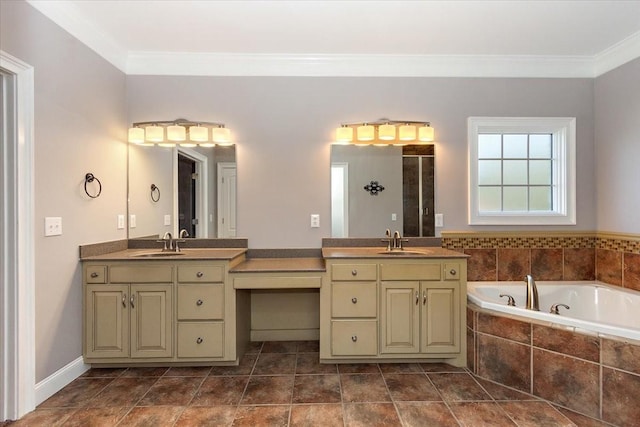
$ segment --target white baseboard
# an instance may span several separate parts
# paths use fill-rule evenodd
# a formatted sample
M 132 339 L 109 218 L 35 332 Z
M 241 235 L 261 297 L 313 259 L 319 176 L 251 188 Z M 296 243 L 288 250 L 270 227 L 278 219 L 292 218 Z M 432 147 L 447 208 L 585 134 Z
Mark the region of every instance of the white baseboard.
M 91 366 L 84 363 L 82 355 L 76 359 L 36 384 L 35 389 L 36 405 L 40 404 L 87 371 Z
M 292 329 L 290 330 L 252 330 L 250 336 L 251 341 L 298 341 L 319 340 L 319 329 Z

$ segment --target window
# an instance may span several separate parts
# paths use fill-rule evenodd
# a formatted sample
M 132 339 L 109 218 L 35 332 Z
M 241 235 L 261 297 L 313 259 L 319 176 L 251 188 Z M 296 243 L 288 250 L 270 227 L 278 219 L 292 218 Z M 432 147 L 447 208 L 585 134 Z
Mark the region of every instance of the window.
M 469 167 L 469 225 L 575 225 L 575 118 L 509 118 L 469 117 L 468 123 Z

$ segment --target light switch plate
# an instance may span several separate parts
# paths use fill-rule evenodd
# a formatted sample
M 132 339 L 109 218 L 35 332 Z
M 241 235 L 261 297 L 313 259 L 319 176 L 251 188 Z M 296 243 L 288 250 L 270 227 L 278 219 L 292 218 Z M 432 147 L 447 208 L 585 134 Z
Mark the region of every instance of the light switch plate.
M 125 215 L 117 215 L 117 229 L 124 229 L 125 227 Z
M 320 218 L 319 214 L 311 214 L 310 220 L 310 224 L 311 228 L 319 228 L 320 226 Z
M 62 235 L 62 217 L 45 217 L 45 236 L 53 236 Z
M 136 228 L 137 225 L 136 220 L 136 216 L 135 214 L 131 214 L 130 217 L 130 228 Z
M 167 215 L 169 214 L 165 215 L 164 216 L 164 225 L 166 226 L 170 226 L 171 224 L 171 215 Z
M 436 213 L 435 216 L 435 227 L 443 227 L 444 223 L 443 216 L 443 214 L 439 213 L 440 214 Z
M 391 220 L 393 221 L 397 221 L 397 215 L 396 213 L 392 213 L 391 216 Z

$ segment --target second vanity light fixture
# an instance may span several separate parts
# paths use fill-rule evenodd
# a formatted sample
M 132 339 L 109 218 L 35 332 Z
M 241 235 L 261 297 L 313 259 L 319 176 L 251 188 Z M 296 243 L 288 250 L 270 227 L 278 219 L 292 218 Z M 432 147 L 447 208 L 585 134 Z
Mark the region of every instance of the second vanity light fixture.
M 171 121 L 154 121 L 133 123 L 132 127 L 128 131 L 128 141 L 134 144 L 151 146 L 156 144 L 163 147 L 172 147 L 178 145 L 186 147 L 194 147 L 198 145 L 202 147 L 212 147 L 216 145 L 233 145 L 230 131 L 223 123 L 205 122 L 197 122 L 184 119 L 178 119 Z
M 430 122 L 420 121 L 380 119 L 376 121 L 359 123 L 345 123 L 336 129 L 336 144 L 364 144 L 373 143 L 377 145 L 404 145 L 412 141 L 427 142 L 434 142 L 434 129 L 430 126 Z

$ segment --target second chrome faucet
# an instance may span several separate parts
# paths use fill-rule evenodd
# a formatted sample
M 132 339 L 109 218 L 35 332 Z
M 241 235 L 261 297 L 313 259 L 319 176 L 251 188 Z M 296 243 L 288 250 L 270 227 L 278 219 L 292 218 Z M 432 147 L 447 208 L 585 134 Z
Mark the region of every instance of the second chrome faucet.
M 403 250 L 403 243 L 408 241 L 408 239 L 403 239 L 398 231 L 394 231 L 393 238 L 391 235 L 390 229 L 386 229 L 385 233 L 386 239 L 382 239 L 382 241 L 387 243 L 387 251 L 399 250 Z

